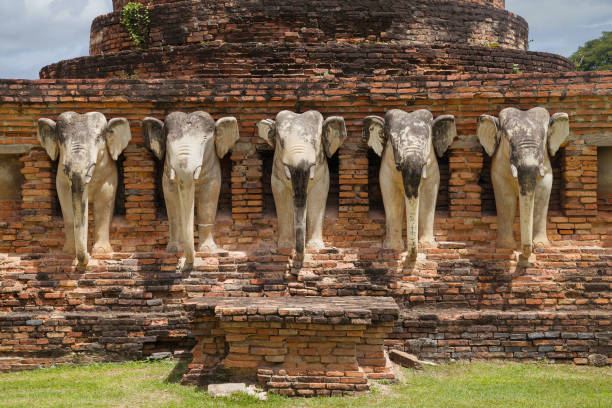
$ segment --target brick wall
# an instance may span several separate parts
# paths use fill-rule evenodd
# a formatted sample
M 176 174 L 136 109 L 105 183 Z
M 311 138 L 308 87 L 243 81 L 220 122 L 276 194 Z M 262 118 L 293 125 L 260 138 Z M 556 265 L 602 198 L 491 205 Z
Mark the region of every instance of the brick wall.
M 609 100 L 612 72 L 590 73 L 408 77 L 377 76 L 364 78 L 152 80 L 76 80 L 0 81 L 0 144 L 37 144 L 35 122 L 40 117 L 56 118 L 64 110 L 101 111 L 109 118 L 121 116 L 129 118 L 134 138 L 124 153 L 125 216 L 114 217 L 110 238 L 117 254 L 94 257 L 87 270 L 77 270 L 74 257 L 60 254 L 63 243 L 62 221 L 55 209 L 54 166 L 40 146 L 21 156 L 24 179 L 21 208 L 0 219 L 3 229 L 0 250 L 11 256 L 0 255 L 0 352 L 11 359 L 1 369 L 15 369 L 71 360 L 73 350 L 90 357 L 95 350 L 111 359 L 129 358 L 164 349 L 184 352 L 192 339 L 181 313 L 183 300 L 196 296 L 385 295 L 394 296 L 406 314 L 422 306 L 438 312 L 446 308 L 471 311 L 490 310 L 500 319 L 500 333 L 521 334 L 504 312 L 583 313 L 585 330 L 564 323 L 560 335 L 549 338 L 559 347 L 580 347 L 562 336 L 581 332 L 606 333 L 605 313 L 612 307 L 611 212 L 597 207 L 597 147 L 586 143 L 592 135 L 608 135 Z M 479 114 L 496 114 L 505 106 L 527 108 L 543 104 L 552 112 L 569 112 L 573 142 L 563 148 L 560 208 L 549 212 L 548 232 L 553 247 L 537 251 L 529 265 L 520 264 L 512 251 L 495 249 L 496 217 L 483 215 L 482 190 L 483 152 L 474 139 Z M 370 212 L 368 153 L 361 139 L 361 119 L 396 107 L 408 110 L 423 108 L 456 115 L 459 137 L 448 153 L 448 209 L 437 212 L 435 232 L 440 248 L 424 250 L 416 264 L 405 264 L 401 253 L 381 250 L 385 219 Z M 156 199 L 156 163 L 143 145 L 140 121 L 146 116 L 164 117 L 169 111 L 178 110 L 207 110 L 216 118 L 231 114 L 239 119 L 241 138 L 230 155 L 231 173 L 225 173 L 224 183 L 231 185 L 231 214 L 217 221 L 216 241 L 226 251 L 216 255 L 202 255 L 191 274 L 177 272 L 178 255 L 166 253 L 167 221 L 160 216 Z M 326 115 L 344 115 L 349 135 L 338 155 L 338 217 L 327 217 L 324 240 L 330 248 L 307 255 L 303 269 L 294 268 L 290 253 L 275 249 L 276 217 L 263 209 L 269 198 L 264 142 L 256 137 L 255 123 L 284 109 L 319 109 Z M 570 348 L 559 355 L 548 351 L 548 344 L 516 339 L 528 343 L 490 343 L 486 351 L 510 358 L 541 356 L 560 360 L 584 359 L 584 353 L 605 348 L 607 339 L 597 336 L 584 352 Z M 409 329 L 409 335 L 395 339 L 404 346 L 414 339 L 454 340 L 451 325 L 427 326 L 435 329 Z M 112 324 L 117 315 L 143 317 L 131 326 L 105 337 L 98 329 Z M 467 340 L 451 352 L 464 356 L 479 356 L 482 344 Z M 448 344 L 436 342 L 434 352 L 444 354 Z
M 136 1 L 145 4 L 152 3 L 150 4 L 157 5 L 168 4 L 181 2 L 184 0 L 113 0 L 113 10 L 119 10 L 126 4 L 131 1 Z M 458 3 L 469 3 L 486 5 L 504 9 L 505 5 L 505 0 L 459 0 Z
M 216 43 L 139 51 L 128 51 L 112 54 L 72 59 L 44 67 L 40 73 L 41 78 L 180 78 L 199 78 L 318 77 L 353 77 L 357 75 L 386 75 L 395 76 L 418 75 L 439 75 L 457 73 L 513 73 L 515 66 L 522 72 L 561 72 L 574 70 L 574 64 L 559 55 L 486 47 L 456 46 L 412 46 L 369 44 L 352 45 L 335 43 L 295 47 L 284 44 L 260 44 L 256 43 L 226 44 Z
M 429 360 L 440 360 L 473 358 L 485 360 L 490 359 L 542 359 L 587 364 L 589 355 L 594 354 L 610 355 L 611 346 L 612 316 L 610 312 L 509 312 L 494 313 L 483 311 L 458 311 L 449 312 L 410 311 L 403 316 L 403 323 L 395 328 L 388 345 L 402 349 Z
M 158 1 L 150 10 L 150 47 L 156 48 L 216 41 L 235 43 L 251 42 L 324 43 L 338 41 L 354 43 L 367 41 L 381 43 L 403 42 L 402 44 L 474 45 L 495 44 L 502 47 L 526 50 L 528 37 L 528 25 L 522 18 L 508 12 L 470 2 L 451 0 L 423 1 L 359 0 L 347 3 L 339 0 L 290 0 L 282 2 L 257 2 L 243 1 L 221 2 L 177 1 L 171 3 Z M 92 25 L 90 49 L 90 55 L 107 54 L 135 48 L 125 30 L 120 24 L 120 11 L 95 18 Z

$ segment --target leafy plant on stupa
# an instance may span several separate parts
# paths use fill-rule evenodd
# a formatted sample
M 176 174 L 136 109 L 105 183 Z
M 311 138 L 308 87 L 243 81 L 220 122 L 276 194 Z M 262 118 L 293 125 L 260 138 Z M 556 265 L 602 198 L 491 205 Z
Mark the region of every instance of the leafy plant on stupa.
M 125 28 L 136 48 L 140 49 L 145 48 L 148 42 L 150 30 L 150 18 L 149 13 L 150 3 L 146 6 L 138 2 L 129 2 L 122 10 L 120 22 L 123 27 Z

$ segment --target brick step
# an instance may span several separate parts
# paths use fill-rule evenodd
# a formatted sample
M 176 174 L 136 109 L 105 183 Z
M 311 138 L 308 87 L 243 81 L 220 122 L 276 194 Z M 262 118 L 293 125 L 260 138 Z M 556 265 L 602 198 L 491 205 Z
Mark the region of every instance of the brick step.
M 331 42 L 319 45 L 296 45 L 280 43 L 207 43 L 137 51 L 124 51 L 116 53 L 77 58 L 60 62 L 45 67 L 39 72 L 42 79 L 77 78 L 123 78 L 135 76 L 141 79 L 152 78 L 320 78 L 346 78 L 358 76 L 388 75 L 394 77 L 402 77 L 414 75 L 447 75 L 455 73 L 484 73 L 511 74 L 516 63 L 522 72 L 560 72 L 573 70 L 573 64 L 563 57 L 552 54 L 486 47 L 448 44 L 442 45 L 410 45 L 361 43 L 354 45 L 336 42 Z
M 612 310 L 589 310 L 569 311 L 547 310 L 538 311 L 454 309 L 450 310 L 432 309 L 403 309 L 399 321 L 386 344 L 417 355 L 422 359 L 441 360 L 470 358 L 477 359 L 545 359 L 573 362 L 577 364 L 587 364 L 589 355 L 602 353 L 612 361 Z

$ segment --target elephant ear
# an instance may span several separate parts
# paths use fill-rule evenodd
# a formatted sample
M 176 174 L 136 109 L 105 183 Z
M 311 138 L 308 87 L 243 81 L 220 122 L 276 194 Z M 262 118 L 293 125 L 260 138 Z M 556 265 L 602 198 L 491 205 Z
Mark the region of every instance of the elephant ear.
M 258 133 L 259 137 L 263 139 L 273 148 L 275 148 L 276 136 L 276 122 L 271 119 L 264 119 L 257 123 Z
M 38 125 L 37 138 L 53 162 L 56 160 L 59 154 L 59 136 L 56 129 L 56 122 L 50 119 L 44 118 L 38 119 Z
M 131 140 L 131 132 L 128 120 L 124 118 L 115 118 L 108 122 L 106 133 L 106 145 L 111 156 L 115 162 Z
M 455 120 L 454 115 L 441 115 L 433 121 L 432 129 L 433 143 L 437 156 L 441 158 L 448 149 L 457 135 Z
M 383 151 L 387 141 L 385 130 L 385 123 L 384 119 L 378 116 L 367 116 L 363 122 L 363 131 L 362 135 L 364 142 L 366 142 L 369 147 L 373 149 L 378 156 L 382 156 Z
M 479 121 L 477 135 L 479 141 L 489 156 L 493 156 L 500 142 L 499 131 L 499 119 L 489 115 L 481 115 Z
M 344 142 L 347 136 L 346 126 L 343 117 L 333 116 L 325 120 L 323 124 L 323 147 L 328 158 L 332 157 L 339 148 Z
M 548 147 L 550 155 L 553 156 L 556 154 L 560 147 L 565 141 L 569 135 L 569 117 L 567 113 L 556 113 L 551 117 L 549 125 L 548 134 Z
M 143 133 L 145 145 L 150 149 L 158 160 L 162 160 L 165 156 L 166 145 L 164 125 L 164 122 L 155 118 L 148 117 L 143 120 Z
M 239 132 L 237 120 L 233 117 L 220 118 L 216 123 L 215 144 L 217 155 L 221 160 L 227 153 L 235 144 L 239 138 Z

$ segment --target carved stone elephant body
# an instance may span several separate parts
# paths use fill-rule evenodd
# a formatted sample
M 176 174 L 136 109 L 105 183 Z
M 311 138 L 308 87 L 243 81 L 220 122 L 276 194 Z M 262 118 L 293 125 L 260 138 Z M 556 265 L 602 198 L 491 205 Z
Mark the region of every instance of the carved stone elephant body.
M 521 243 L 523 255 L 527 257 L 532 253 L 533 245 L 537 247 L 549 245 L 546 230 L 548 205 L 552 188 L 553 176 L 550 157 L 554 156 L 569 134 L 569 123 L 568 114 L 558 113 L 551 117 L 545 108 L 535 108 L 525 112 L 514 108 L 506 108 L 500 112 L 499 118 L 486 115 L 481 116 L 478 129 L 478 138 L 487 153 L 492 156 L 491 175 L 497 209 L 498 229 L 497 247 L 516 249 L 513 233 L 513 225 L 517 208 L 517 197 L 520 209 Z
M 80 265 L 87 265 L 89 258 L 87 247 L 88 203 L 92 201 L 94 206 L 95 236 L 94 253 L 103 253 L 112 252 L 109 237 L 109 229 L 113 214 L 118 178 L 116 160 L 132 138 L 128 121 L 122 118 L 113 119 L 108 124 L 103 114 L 95 112 L 82 115 L 74 112 L 65 112 L 59 116 L 57 122 L 47 119 L 40 119 L 38 125 L 38 139 L 53 161 L 59 156 L 56 185 L 64 220 L 66 239 L 63 251 L 75 252 Z
M 327 159 L 332 156 L 342 144 L 347 136 L 344 121 L 341 117 L 331 117 L 324 121 L 320 112 L 310 111 L 300 114 L 282 110 L 274 120 L 264 120 L 258 123 L 259 135 L 275 149 L 271 179 L 271 183 L 278 219 L 278 247 L 283 248 L 292 248 L 294 243 L 298 257 L 302 257 L 307 242 L 309 248 L 318 249 L 323 247 L 322 233 L 326 203 L 329 190 L 329 171 Z
M 425 109 L 409 113 L 396 109 L 388 112 L 384 119 L 376 116 L 367 117 L 364 121 L 364 138 L 367 143 L 378 155 L 382 157 L 379 178 L 386 216 L 386 236 L 383 246 L 389 249 L 401 250 L 405 247 L 402 238 L 402 222 L 404 211 L 406 215 L 409 257 L 414 260 L 417 254 L 417 242 L 424 246 L 431 246 L 435 244 L 433 232 L 435 210 L 440 180 L 440 174 L 436 154 L 443 156 L 457 134 L 453 116 L 445 115 L 433 120 L 432 114 Z
M 236 119 L 231 117 L 219 119 L 216 123 L 209 114 L 204 112 L 194 112 L 190 114 L 179 112 L 173 112 L 166 117 L 165 122 L 152 118 L 145 118 L 143 125 L 145 143 L 159 160 L 165 160 L 162 184 L 169 222 L 169 236 L 167 249 L 171 252 L 184 250 L 187 266 L 193 265 L 195 254 L 193 229 L 194 221 L 194 209 L 197 202 L 197 221 L 199 237 L 199 252 L 212 252 L 216 250 L 214 239 L 214 227 L 221 185 L 221 168 L 220 159 L 224 157 L 237 141 L 239 137 L 238 127 Z

